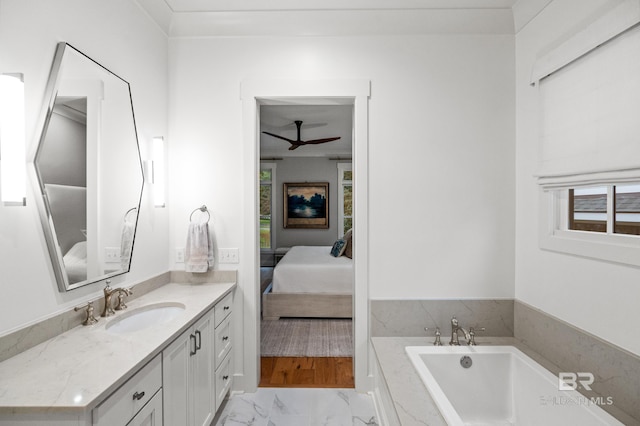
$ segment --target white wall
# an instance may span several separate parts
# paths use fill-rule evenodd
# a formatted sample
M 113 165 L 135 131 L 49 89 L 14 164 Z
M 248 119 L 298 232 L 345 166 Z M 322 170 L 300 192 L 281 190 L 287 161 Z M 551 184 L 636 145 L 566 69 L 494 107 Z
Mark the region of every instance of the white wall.
M 514 36 L 503 35 L 450 35 L 446 36 L 213 38 L 176 39 L 170 40 L 171 192 L 173 197 L 171 238 L 173 246 L 183 246 L 191 210 L 204 203 L 212 209 L 216 242 L 219 247 L 240 247 L 240 260 L 249 247 L 242 247 L 242 193 L 246 180 L 255 177 L 242 175 L 243 156 L 240 84 L 244 80 L 329 79 L 370 79 L 372 90 L 369 119 L 370 214 L 371 268 L 370 294 L 372 298 L 513 297 L 514 263 Z
M 517 144 L 516 153 L 517 186 L 516 233 L 516 298 L 604 339 L 620 346 L 636 354 L 640 354 L 640 340 L 631 338 L 634 327 L 640 320 L 640 311 L 637 304 L 640 299 L 640 270 L 636 267 L 630 267 L 558 253 L 540 250 L 538 243 L 538 189 L 534 175 L 539 161 L 537 103 L 537 89 L 529 85 L 532 67 L 537 55 L 546 50 L 557 41 L 579 28 L 591 19 L 602 15 L 615 2 L 603 0 L 566 0 L 553 2 L 516 35 Z
M 129 0 L 90 1 L 83 0 L 0 0 L 0 72 L 24 72 L 26 99 L 26 113 L 28 152 L 35 149 L 39 114 L 56 45 L 60 41 L 66 41 L 129 82 L 131 86 L 141 148 L 144 158 L 148 158 L 148 143 L 152 136 L 167 134 L 167 38 L 142 10 Z M 0 207 L 0 285 L 2 292 L 0 299 L 0 335 L 47 317 L 100 294 L 104 284 L 91 285 L 65 294 L 58 292 L 36 207 L 33 190 L 29 186 L 26 207 Z M 164 272 L 168 269 L 168 217 L 166 210 L 154 209 L 149 191 L 145 190 L 140 213 L 139 231 L 135 246 L 131 273 L 113 280 L 114 285 L 132 284 L 142 279 Z

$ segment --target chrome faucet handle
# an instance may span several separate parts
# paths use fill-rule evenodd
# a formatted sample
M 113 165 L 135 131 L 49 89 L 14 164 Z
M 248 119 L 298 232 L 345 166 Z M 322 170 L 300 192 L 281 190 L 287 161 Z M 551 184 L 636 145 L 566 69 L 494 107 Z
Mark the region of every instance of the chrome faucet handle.
M 439 327 L 436 327 L 435 336 L 434 346 L 442 346 L 441 337 L 441 333 Z
M 434 346 L 442 346 L 441 337 L 440 327 L 436 327 L 435 330 L 435 340 L 433 343 Z M 425 331 L 429 330 L 429 328 L 428 327 L 424 327 Z
M 86 326 L 94 324 L 98 322 L 98 321 L 99 320 L 94 317 L 94 310 L 93 301 L 89 301 L 86 306 L 75 307 L 73 311 L 85 310 L 86 317 L 84 321 L 82 323 L 83 326 Z
M 474 327 L 470 327 L 469 330 L 469 336 L 468 345 L 471 346 L 475 346 L 477 345 L 475 341 L 476 329 Z M 484 332 L 486 330 L 485 327 L 481 327 L 476 330 L 480 331 Z

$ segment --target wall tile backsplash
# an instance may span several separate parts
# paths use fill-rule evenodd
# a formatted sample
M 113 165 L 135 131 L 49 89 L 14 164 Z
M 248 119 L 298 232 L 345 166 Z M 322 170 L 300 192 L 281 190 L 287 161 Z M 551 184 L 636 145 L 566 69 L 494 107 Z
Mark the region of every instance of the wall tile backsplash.
M 589 372 L 595 374 L 595 380 L 590 386 L 597 395 L 612 398 L 613 406 L 632 416 L 640 425 L 640 379 L 640 357 L 547 314 L 527 304 L 516 300 L 514 309 L 515 321 L 515 337 L 557 366 L 564 372 Z M 608 411 L 606 406 L 601 407 Z
M 513 322 L 514 316 L 513 311 L 514 301 L 510 299 L 504 300 L 371 300 L 371 331 L 372 337 L 407 337 L 434 336 L 435 327 L 439 327 L 443 336 L 451 336 L 451 317 L 455 315 L 461 326 L 468 330 L 469 327 L 486 328 L 485 332 L 477 332 L 477 336 L 513 337 L 514 329 Z

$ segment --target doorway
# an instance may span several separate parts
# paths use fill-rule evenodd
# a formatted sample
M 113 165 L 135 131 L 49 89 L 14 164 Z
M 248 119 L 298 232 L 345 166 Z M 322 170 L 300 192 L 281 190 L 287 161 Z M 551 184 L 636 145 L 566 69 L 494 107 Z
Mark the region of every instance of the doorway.
M 260 188 L 258 196 L 260 256 L 261 323 L 260 360 L 261 373 L 259 387 L 302 387 L 353 388 L 353 323 L 352 316 L 353 270 L 351 230 L 353 226 L 353 179 L 352 175 L 353 105 L 348 99 L 342 104 L 285 105 L 261 105 L 259 114 L 260 142 Z M 348 302 L 344 313 L 336 308 L 346 297 Z M 331 254 L 333 244 L 343 244 L 343 248 Z
M 354 259 L 354 290 L 353 305 L 354 321 L 353 325 L 354 347 L 353 369 L 356 391 L 366 392 L 372 389 L 373 382 L 369 360 L 370 345 L 368 339 L 369 320 L 368 299 L 368 213 L 366 208 L 368 192 L 368 103 L 370 81 L 358 80 L 329 81 L 249 81 L 242 84 L 243 122 L 245 149 L 244 174 L 248 179 L 244 196 L 245 212 L 245 247 L 256 249 L 247 251 L 246 259 L 242 262 L 239 273 L 242 278 L 239 284 L 245 296 L 242 302 L 242 321 L 237 322 L 235 331 L 243 346 L 235 365 L 242 365 L 236 372 L 236 389 L 251 392 L 256 391 L 260 378 L 259 346 L 260 342 L 260 264 L 258 208 L 256 201 L 259 191 L 258 177 L 260 160 L 259 130 L 259 114 L 261 106 L 273 104 L 292 104 L 302 105 L 325 104 L 332 105 L 349 103 L 353 105 L 353 171 L 356 184 L 353 189 L 354 219 L 358 229 L 353 236 L 355 250 Z

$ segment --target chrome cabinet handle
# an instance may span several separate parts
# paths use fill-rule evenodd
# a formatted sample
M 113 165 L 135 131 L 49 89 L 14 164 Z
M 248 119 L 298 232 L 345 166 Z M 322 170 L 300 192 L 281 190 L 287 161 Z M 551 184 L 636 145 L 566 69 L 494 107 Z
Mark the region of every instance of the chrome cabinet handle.
M 222 339 L 222 341 L 225 341 L 229 339 L 229 336 L 224 336 Z
M 201 349 L 201 332 L 198 330 L 195 331 L 195 332 L 197 340 L 196 347 L 196 351 Z
M 145 395 L 145 394 L 144 390 L 143 392 L 136 392 L 133 394 L 133 398 L 134 400 L 138 400 L 142 399 Z
M 190 348 L 190 356 L 192 356 L 196 354 L 197 350 L 196 342 L 196 338 L 194 334 L 191 334 L 190 337 L 190 343 L 193 343 Z
M 229 376 L 227 375 L 226 375 L 222 377 L 224 381 L 225 380 L 228 380 Z
M 231 308 L 229 306 L 225 306 L 224 305 L 223 310 L 228 310 Z

